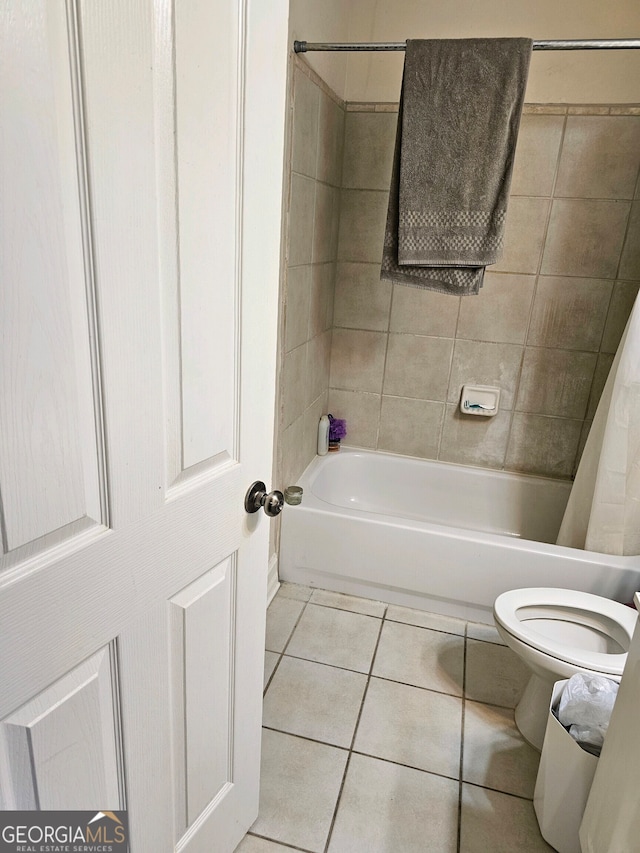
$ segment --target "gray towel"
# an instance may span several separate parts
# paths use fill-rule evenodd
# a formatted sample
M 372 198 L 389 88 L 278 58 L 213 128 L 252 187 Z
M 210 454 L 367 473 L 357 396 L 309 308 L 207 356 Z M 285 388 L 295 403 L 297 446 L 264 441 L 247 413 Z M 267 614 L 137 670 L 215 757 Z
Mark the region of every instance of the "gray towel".
M 507 201 L 532 45 L 530 39 L 408 40 L 384 245 L 381 278 L 456 295 L 479 292 L 486 264 L 496 263 L 501 254 Z

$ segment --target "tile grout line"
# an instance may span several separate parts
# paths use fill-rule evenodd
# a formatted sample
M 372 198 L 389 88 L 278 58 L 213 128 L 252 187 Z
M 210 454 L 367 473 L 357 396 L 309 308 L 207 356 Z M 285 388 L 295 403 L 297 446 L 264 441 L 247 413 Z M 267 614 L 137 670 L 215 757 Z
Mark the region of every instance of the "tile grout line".
M 275 840 L 267 836 L 263 835 L 250 831 L 245 834 L 270 842 L 271 843 L 276 843 L 279 845 L 291 850 L 298 851 L 301 853 L 315 853 L 312 851 L 307 848 L 303 848 L 295 846 L 283 841 L 279 840 Z
M 463 783 L 464 736 L 466 697 L 467 657 L 467 636 L 468 624 L 466 622 L 463 651 L 463 672 L 462 687 L 460 749 L 459 770 L 458 801 L 457 845 L 457 853 L 461 853 L 461 848 L 462 838 L 461 834 L 462 826 L 462 805 Z
M 342 779 L 324 849 L 324 853 L 328 853 L 329 847 L 334 829 L 348 771 L 360 721 L 366 698 L 379 645 L 384 624 L 386 620 L 387 605 L 380 621 L 380 626 L 368 673 L 367 679 L 354 729 Z
M 303 606 L 291 630 L 282 650 L 283 651 L 277 652 L 279 656 L 272 672 L 263 690 L 263 701 L 267 691 L 270 686 L 284 656 L 290 642 L 303 614 L 305 611 L 310 599 L 305 600 L 295 599 L 288 599 L 284 596 L 282 597 L 286 600 L 302 601 Z M 272 650 L 266 649 L 264 651 L 270 651 Z
M 304 735 L 297 734 L 270 726 L 262 726 L 266 730 L 281 734 L 307 742 L 329 747 L 333 749 L 371 759 L 387 764 L 403 768 L 450 781 L 457 782 L 462 781 L 456 776 L 450 776 L 446 774 L 398 761 L 355 749 L 351 750 L 347 747 L 324 741 Z M 496 787 L 466 780 L 462 780 L 464 784 L 513 797 L 528 802 L 533 802 L 533 798 Z
M 508 454 L 514 429 L 514 423 L 517 411 L 517 403 L 520 390 L 525 355 L 534 314 L 539 281 L 542 271 L 547 240 L 548 238 L 553 209 L 556 188 L 566 133 L 567 121 L 567 114 L 564 115 L 552 181 L 548 199 L 549 204 L 544 227 L 542 234 L 541 248 L 534 275 L 534 283 L 522 347 L 522 352 L 518 374 L 514 389 L 513 402 L 510 418 L 510 422 L 505 445 L 505 452 L 503 468 L 506 468 Z
M 382 675 L 376 675 L 375 677 L 380 680 L 392 684 L 397 684 L 441 696 L 446 696 L 459 699 L 465 699 L 463 693 L 449 693 L 445 691 L 419 685 L 412 682 L 403 681 Z M 303 661 L 314 665 L 326 667 L 345 672 L 350 672 L 359 675 L 367 676 L 368 674 L 364 672 L 320 661 L 289 654 L 283 655 L 281 657 L 285 656 L 292 660 Z M 499 708 L 505 710 L 513 711 L 514 707 L 510 705 L 501 705 L 494 702 L 490 702 L 469 698 L 467 701 L 493 708 Z M 459 635 L 448 634 L 445 636 L 457 637 L 463 640 L 466 638 Z M 474 642 L 485 642 L 486 645 L 500 645 L 478 640 Z M 394 624 L 404 624 L 402 623 L 391 623 Z M 285 730 L 273 729 L 280 731 Z M 291 734 L 291 732 L 284 732 Z

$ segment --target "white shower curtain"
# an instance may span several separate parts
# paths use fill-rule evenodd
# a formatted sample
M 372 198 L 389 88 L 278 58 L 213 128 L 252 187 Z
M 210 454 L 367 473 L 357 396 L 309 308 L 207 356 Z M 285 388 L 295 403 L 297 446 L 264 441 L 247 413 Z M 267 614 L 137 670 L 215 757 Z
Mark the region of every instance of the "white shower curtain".
M 557 544 L 603 553 L 622 555 L 640 555 L 640 294 L 635 302 L 606 383 L 583 453 L 557 540 Z

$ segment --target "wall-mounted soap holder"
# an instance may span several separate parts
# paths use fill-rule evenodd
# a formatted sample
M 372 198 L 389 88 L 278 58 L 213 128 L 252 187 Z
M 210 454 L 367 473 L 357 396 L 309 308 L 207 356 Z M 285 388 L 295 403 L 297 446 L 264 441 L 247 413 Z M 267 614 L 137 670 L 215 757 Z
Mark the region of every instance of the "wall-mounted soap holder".
M 460 405 L 460 410 L 463 414 L 476 415 L 487 417 L 495 416 L 499 409 L 500 389 L 495 387 L 478 385 L 464 385 L 462 391 Z

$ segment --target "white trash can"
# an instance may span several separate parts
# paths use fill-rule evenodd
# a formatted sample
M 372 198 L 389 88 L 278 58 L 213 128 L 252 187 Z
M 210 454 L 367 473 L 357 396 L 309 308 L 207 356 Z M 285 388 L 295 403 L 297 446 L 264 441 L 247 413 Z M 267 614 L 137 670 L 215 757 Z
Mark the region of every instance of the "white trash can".
M 554 685 L 534 795 L 534 808 L 543 838 L 559 853 L 581 853 L 579 830 L 598 761 L 597 757 L 586 751 L 577 743 L 554 715 L 552 709 L 557 710 L 567 680 L 561 680 Z

